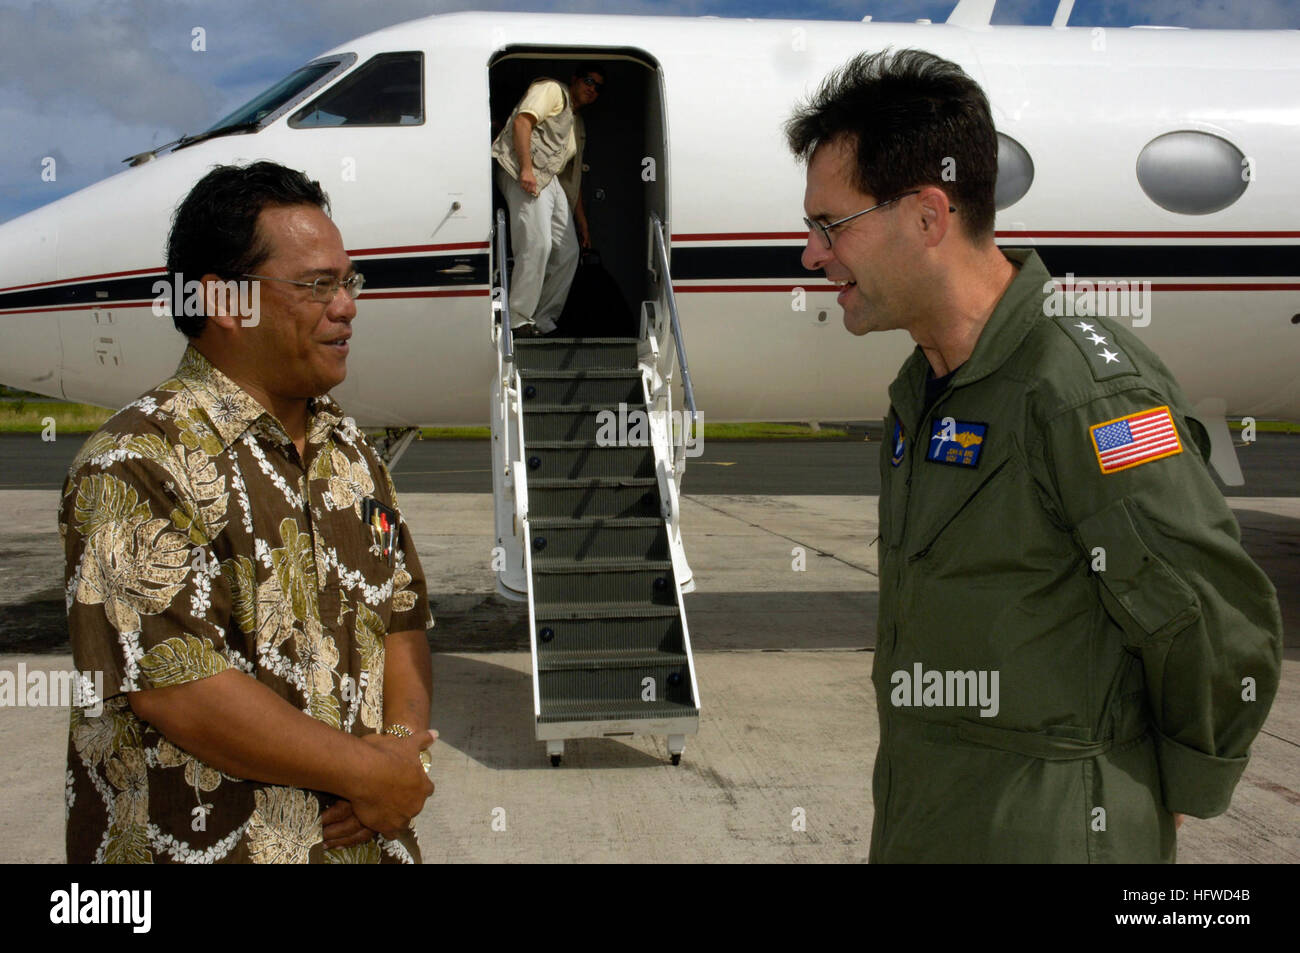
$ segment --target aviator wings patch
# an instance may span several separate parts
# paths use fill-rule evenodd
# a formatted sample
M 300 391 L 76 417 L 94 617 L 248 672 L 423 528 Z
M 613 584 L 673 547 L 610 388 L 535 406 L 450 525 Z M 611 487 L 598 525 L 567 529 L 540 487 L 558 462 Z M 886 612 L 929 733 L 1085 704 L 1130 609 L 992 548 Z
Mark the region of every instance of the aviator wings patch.
M 977 467 L 989 426 L 982 422 L 958 421 L 951 417 L 933 418 L 930 442 L 926 456 L 927 461 L 972 468 Z

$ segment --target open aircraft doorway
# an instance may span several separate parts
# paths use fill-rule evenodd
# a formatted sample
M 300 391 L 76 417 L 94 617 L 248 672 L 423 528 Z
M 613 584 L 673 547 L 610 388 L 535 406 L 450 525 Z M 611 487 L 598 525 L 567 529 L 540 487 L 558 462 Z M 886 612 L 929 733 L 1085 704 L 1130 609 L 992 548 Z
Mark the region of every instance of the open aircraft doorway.
M 646 224 L 652 211 L 666 221 L 668 204 L 667 134 L 660 66 L 648 53 L 630 48 L 570 48 L 514 46 L 495 53 L 489 65 L 491 128 L 494 140 L 531 83 L 546 76 L 567 85 L 576 70 L 589 65 L 602 69 L 605 83 L 597 100 L 578 114 L 586 128 L 581 187 L 594 255 L 585 255 L 564 320 L 585 335 L 636 333 L 637 303 L 652 297 L 647 266 L 652 253 Z M 603 301 L 604 318 L 591 314 L 589 308 L 580 308 L 582 296 L 590 294 L 591 275 L 588 269 L 603 269 L 622 300 Z M 494 208 L 504 208 L 504 199 L 494 189 Z

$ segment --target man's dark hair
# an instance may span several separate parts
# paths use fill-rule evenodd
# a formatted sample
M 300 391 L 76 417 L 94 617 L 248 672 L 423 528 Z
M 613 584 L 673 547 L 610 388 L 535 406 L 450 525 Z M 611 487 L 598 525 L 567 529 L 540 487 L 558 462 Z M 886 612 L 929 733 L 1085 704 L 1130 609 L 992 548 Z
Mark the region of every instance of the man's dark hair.
M 577 61 L 574 66 L 571 78 L 576 79 L 580 79 L 592 73 L 599 75 L 604 80 L 608 80 L 608 75 L 603 65 L 597 62 L 585 61 Z
M 791 150 L 806 162 L 820 144 L 841 138 L 856 146 L 855 187 L 882 202 L 916 187 L 934 185 L 944 190 L 964 220 L 967 235 L 974 239 L 993 235 L 998 144 L 988 101 L 980 86 L 956 64 L 917 49 L 887 50 L 860 54 L 829 75 L 807 103 L 799 107 L 784 127 Z
M 176 328 L 191 338 L 200 337 L 206 325 L 206 315 L 184 315 L 183 281 L 199 280 L 204 274 L 214 274 L 225 280 L 233 280 L 246 273 L 257 271 L 272 251 L 256 226 L 262 209 L 273 206 L 314 205 L 329 214 L 329 200 L 319 184 L 302 173 L 265 160 L 243 166 L 216 166 L 194 186 L 175 211 L 167 246 L 166 267 L 173 284 L 172 314 Z

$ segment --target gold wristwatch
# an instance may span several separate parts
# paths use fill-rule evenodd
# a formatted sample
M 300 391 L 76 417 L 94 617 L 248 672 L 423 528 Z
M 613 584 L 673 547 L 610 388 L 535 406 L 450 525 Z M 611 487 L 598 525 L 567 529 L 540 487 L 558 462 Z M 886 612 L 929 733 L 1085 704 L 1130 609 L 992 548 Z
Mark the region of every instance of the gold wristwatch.
M 408 738 L 413 736 L 412 732 L 406 725 L 399 723 L 392 723 L 385 727 L 384 734 L 397 737 Z M 427 775 L 431 769 L 432 761 L 432 755 L 426 750 L 421 749 L 418 756 Z

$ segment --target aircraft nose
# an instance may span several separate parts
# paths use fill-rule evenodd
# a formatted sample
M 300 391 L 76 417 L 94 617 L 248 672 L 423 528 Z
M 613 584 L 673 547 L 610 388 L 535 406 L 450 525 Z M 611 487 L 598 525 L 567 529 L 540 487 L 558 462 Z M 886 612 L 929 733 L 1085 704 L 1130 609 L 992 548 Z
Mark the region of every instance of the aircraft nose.
M 51 307 L 57 284 L 57 252 L 60 217 L 58 208 L 47 206 L 0 225 L 0 337 L 5 343 L 0 349 L 0 383 L 49 396 L 61 397 L 61 346 L 58 327 L 57 307 Z

